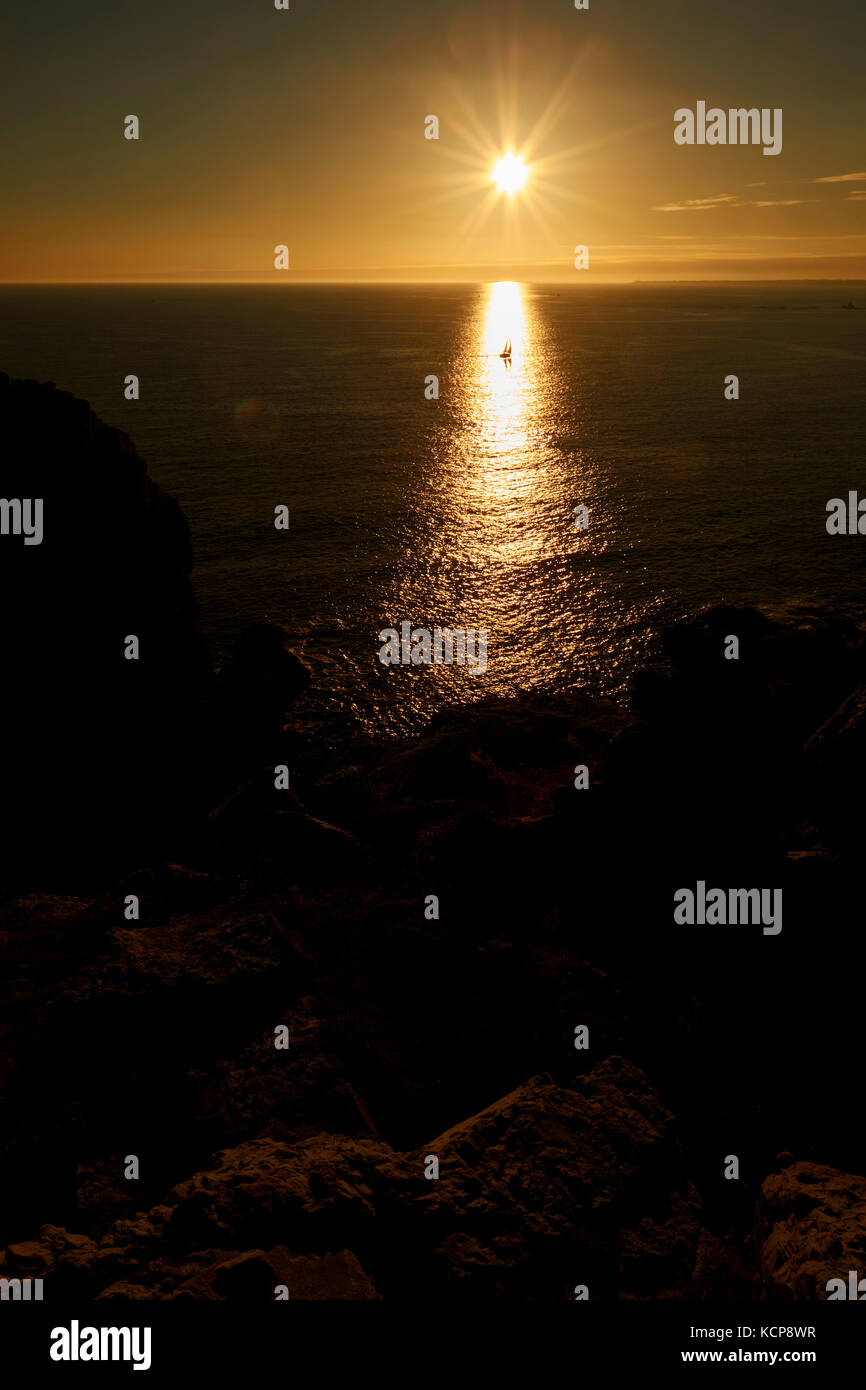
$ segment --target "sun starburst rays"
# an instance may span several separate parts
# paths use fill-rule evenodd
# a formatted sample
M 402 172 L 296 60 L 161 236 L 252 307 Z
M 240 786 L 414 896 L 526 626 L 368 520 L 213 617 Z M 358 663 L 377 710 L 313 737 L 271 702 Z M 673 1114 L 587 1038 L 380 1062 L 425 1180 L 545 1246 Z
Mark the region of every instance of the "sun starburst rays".
M 580 190 L 581 167 L 589 151 L 604 141 L 590 139 L 558 149 L 550 146 L 556 129 L 569 119 L 580 69 L 589 60 L 586 50 L 570 65 L 566 74 L 554 87 L 524 137 L 518 132 L 528 124 L 521 113 L 519 65 L 512 45 L 500 46 L 490 55 L 497 139 L 462 84 L 452 81 L 447 92 L 448 115 L 438 142 L 435 174 L 428 166 L 423 175 L 426 195 L 407 205 L 407 212 L 422 219 L 452 204 L 455 214 L 448 231 L 448 257 L 468 265 L 478 258 L 477 238 L 492 231 L 491 220 L 499 224 L 501 247 L 507 261 L 560 259 L 563 244 L 578 240 L 581 218 L 573 213 L 581 208 L 602 211 L 598 201 Z M 531 249 L 518 239 L 530 228 L 534 242 Z

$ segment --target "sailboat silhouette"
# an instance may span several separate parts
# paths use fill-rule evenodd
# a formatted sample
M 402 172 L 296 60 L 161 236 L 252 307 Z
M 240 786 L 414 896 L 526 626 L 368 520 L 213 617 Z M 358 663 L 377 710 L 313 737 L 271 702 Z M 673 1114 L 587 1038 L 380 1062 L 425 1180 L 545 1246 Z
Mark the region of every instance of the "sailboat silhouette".
M 499 354 L 501 358 L 508 359 L 510 360 L 512 354 L 511 341 L 510 337 L 508 337 L 503 351 Z

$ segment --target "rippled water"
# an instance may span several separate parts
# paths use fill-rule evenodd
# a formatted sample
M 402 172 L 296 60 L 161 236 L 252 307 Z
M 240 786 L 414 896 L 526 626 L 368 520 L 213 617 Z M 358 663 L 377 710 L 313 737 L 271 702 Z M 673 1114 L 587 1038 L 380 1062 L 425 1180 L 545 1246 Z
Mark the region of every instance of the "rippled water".
M 0 289 L 0 370 L 48 380 L 87 399 L 106 421 L 129 431 L 157 481 L 178 497 L 191 522 L 203 625 L 218 658 L 245 624 L 267 617 L 284 625 L 316 669 L 318 713 L 346 715 L 379 733 L 416 727 L 444 704 L 489 694 L 577 686 L 621 695 L 635 666 L 653 653 L 658 626 L 712 601 L 731 601 L 861 612 L 866 538 L 827 536 L 825 502 L 858 486 L 865 496 L 866 311 L 843 309 L 849 299 L 866 304 L 865 286 L 526 286 L 506 284 L 426 287 L 47 287 Z M 489 633 L 487 671 L 454 666 L 385 668 L 378 662 L 379 631 L 407 620 L 415 627 L 483 628 Z M 123 378 L 141 376 L 141 401 L 124 401 Z M 274 531 L 274 506 L 291 510 L 290 532 Z M 741 400 L 724 400 L 726 374 L 740 376 Z M 574 506 L 589 508 L 589 530 L 575 530 Z M 429 375 L 439 378 L 439 399 L 424 398 Z M 509 335 L 514 343 L 510 364 L 499 356 Z

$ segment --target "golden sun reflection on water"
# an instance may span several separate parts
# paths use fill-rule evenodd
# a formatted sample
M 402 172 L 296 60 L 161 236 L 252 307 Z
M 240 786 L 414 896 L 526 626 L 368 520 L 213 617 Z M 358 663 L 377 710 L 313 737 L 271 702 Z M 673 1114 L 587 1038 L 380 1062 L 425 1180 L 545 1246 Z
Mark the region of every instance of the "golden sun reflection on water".
M 499 566 L 510 561 L 529 560 L 539 551 L 532 543 L 527 514 L 539 487 L 536 423 L 539 410 L 537 373 L 538 365 L 521 285 L 507 280 L 491 285 L 476 328 L 478 353 L 464 407 L 472 422 L 468 431 L 463 485 L 465 500 L 484 520 L 483 530 L 473 536 L 476 546 L 480 541 L 490 562 Z M 511 348 L 511 360 L 500 356 L 507 342 Z
M 486 342 L 488 355 L 499 354 L 508 338 L 512 340 L 515 350 L 519 351 L 525 335 L 525 318 L 520 284 L 516 282 L 505 281 L 493 284 L 490 288 L 485 313 Z
M 485 672 L 458 665 L 431 665 L 405 683 L 402 698 L 422 704 L 431 683 L 440 688 L 436 698 L 442 705 L 594 678 L 606 664 L 610 633 L 622 624 L 623 606 L 609 566 L 604 569 L 605 531 L 578 531 L 573 517 L 576 502 L 586 504 L 595 518 L 606 517 L 599 467 L 591 445 L 584 444 L 589 399 L 578 357 L 566 354 L 545 293 L 509 280 L 481 287 L 457 326 L 439 413 L 426 416 L 424 487 L 413 507 L 412 544 L 400 555 L 385 609 L 390 627 L 405 618 L 422 629 L 438 626 L 486 632 L 488 657 Z M 501 355 L 510 339 L 510 359 Z
M 499 454 L 503 451 L 518 450 L 526 446 L 529 384 L 526 355 L 527 329 L 520 286 L 514 282 L 498 282 L 491 287 L 481 330 L 482 344 L 481 354 L 482 370 L 477 390 L 477 402 L 481 431 L 480 446 Z M 507 343 L 511 349 L 511 359 L 503 359 L 501 353 Z M 508 482 L 504 476 L 498 484 Z

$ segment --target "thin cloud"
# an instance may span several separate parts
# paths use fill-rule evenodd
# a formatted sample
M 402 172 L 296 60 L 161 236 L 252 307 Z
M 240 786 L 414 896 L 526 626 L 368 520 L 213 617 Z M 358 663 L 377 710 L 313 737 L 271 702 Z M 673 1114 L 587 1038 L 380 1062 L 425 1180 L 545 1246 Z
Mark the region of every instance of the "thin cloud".
M 741 200 L 734 195 L 725 194 L 701 199 L 687 200 L 683 202 L 656 206 L 650 210 L 662 212 L 697 211 L 719 208 L 764 207 L 782 207 L 798 205 L 815 200 L 799 199 L 777 200 L 764 199 L 750 200 Z
M 814 179 L 813 182 L 818 183 L 866 182 L 866 172 L 860 172 L 831 176 L 825 176 Z
M 678 203 L 671 203 L 654 207 L 650 210 L 664 212 L 689 211 L 697 211 L 709 209 L 721 205 L 737 205 L 736 195 L 724 194 L 705 198 L 688 200 Z
M 866 190 L 862 191 L 857 191 L 848 195 L 846 199 L 848 201 L 866 201 Z

